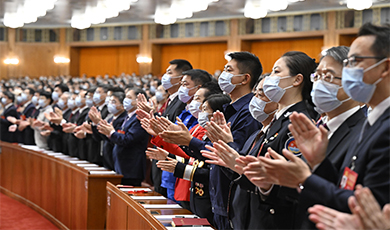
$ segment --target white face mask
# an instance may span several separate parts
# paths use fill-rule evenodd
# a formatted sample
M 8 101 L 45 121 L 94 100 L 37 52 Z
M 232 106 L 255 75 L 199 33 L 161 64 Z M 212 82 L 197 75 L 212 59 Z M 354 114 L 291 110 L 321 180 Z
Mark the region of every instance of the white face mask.
M 209 122 L 209 117 L 208 119 L 209 113 L 205 112 L 200 112 L 198 115 L 198 123 L 201 127 L 205 128 L 206 127 L 206 123 Z
M 278 103 L 281 99 L 285 93 L 287 89 L 294 87 L 292 85 L 285 88 L 283 88 L 279 87 L 279 83 L 281 79 L 291 78 L 290 77 L 292 76 L 281 77 L 277 76 L 273 76 L 271 77 L 269 76 L 265 78 L 263 85 L 263 89 L 265 94 L 271 101 L 276 102 Z
M 352 98 L 347 98 L 346 100 L 340 101 L 337 98 L 337 96 L 338 90 L 343 87 L 321 80 L 318 80 L 313 83 L 313 88 L 311 94 L 313 102 L 317 108 L 324 112 L 329 112 L 339 107 L 342 103 L 351 99 Z
M 268 118 L 270 114 L 274 113 L 276 110 L 268 114 L 264 111 L 266 105 L 271 102 L 266 102 L 262 100 L 255 96 L 251 99 L 249 106 L 249 110 L 253 118 L 255 118 L 257 121 L 262 122 Z
M 175 83 L 177 84 L 172 84 L 171 81 L 172 78 L 181 78 L 181 76 L 173 77 L 169 76 L 168 74 L 164 74 L 162 77 L 161 83 L 162 81 L 162 86 L 163 86 L 165 90 L 167 90 L 174 86 L 175 85 L 177 85 L 181 82 Z
M 241 83 L 237 84 L 232 84 L 231 79 L 235 76 L 241 76 L 245 74 L 234 75 L 225 71 L 223 71 L 219 77 L 218 79 L 218 83 L 221 89 L 225 92 L 229 94 L 235 89 L 236 85 L 241 85 Z
M 193 116 L 197 118 L 198 118 L 198 114 L 202 111 L 198 108 L 200 108 L 200 105 L 203 103 L 193 100 L 188 106 L 188 109 Z
M 157 90 L 155 95 L 157 102 L 159 102 L 163 100 L 164 98 L 164 96 L 162 92 L 158 91 Z
M 189 94 L 189 91 L 196 88 L 197 86 L 194 87 L 189 89 L 189 88 L 182 86 L 181 85 L 178 91 L 178 96 L 180 100 L 184 103 L 187 103 L 193 96 L 194 95 L 190 96 Z

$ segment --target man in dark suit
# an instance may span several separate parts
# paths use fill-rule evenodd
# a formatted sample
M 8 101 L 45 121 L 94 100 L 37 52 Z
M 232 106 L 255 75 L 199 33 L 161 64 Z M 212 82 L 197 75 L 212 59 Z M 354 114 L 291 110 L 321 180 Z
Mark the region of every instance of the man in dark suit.
M 7 120 L 7 117 L 14 117 L 19 120 L 19 116 L 13 103 L 14 103 L 15 97 L 10 91 L 4 91 L 1 99 L 1 103 L 4 109 L 3 113 L 1 114 L 0 121 L 1 126 L 0 131 L 1 129 L 1 134 L 0 140 L 7 142 L 17 142 L 17 137 L 15 132 L 9 132 L 9 127 L 14 124 Z
M 182 77 L 182 72 L 192 69 L 192 65 L 186 60 L 180 59 L 175 59 L 169 62 L 170 64 L 162 78 L 162 84 L 164 89 L 168 91 L 169 95 L 166 108 L 162 115 L 164 117 L 166 117 L 171 121 L 175 123 L 176 121 L 176 117 L 179 116 L 184 109 L 186 104 L 179 100 L 178 95 L 178 90 L 182 84 L 180 84 Z M 161 187 L 161 179 L 162 171 L 156 165 L 157 161 L 152 159 L 151 173 L 154 187 L 155 191 L 165 196 L 167 196 L 166 188 Z
M 289 128 L 296 139 L 296 143 L 309 164 L 310 169 L 305 163 L 287 151 L 283 154 L 291 161 L 273 160 L 262 158 L 261 162 L 266 170 L 265 180 L 278 182 L 279 184 L 301 190 L 299 204 L 305 206 L 313 204 L 322 204 L 343 212 L 349 212 L 348 203 L 348 198 L 353 195 L 355 187 L 358 184 L 369 187 L 381 207 L 390 202 L 390 160 L 389 156 L 390 148 L 390 55 L 388 51 L 390 47 L 390 26 L 383 27 L 366 24 L 360 30 L 357 39 L 352 43 L 342 75 L 342 83 L 344 91 L 354 100 L 368 104 L 373 109 L 358 132 L 349 143 L 347 152 L 341 164 L 341 171 L 339 172 L 326 157 L 328 144 L 328 133 L 324 127 L 316 128 L 311 121 L 300 114 L 295 113 L 290 116 L 292 124 Z
M 105 135 L 100 133 L 97 128 L 98 124 L 103 120 L 104 120 L 97 110 L 92 108 L 89 113 L 89 116 L 92 121 L 91 127 L 93 132 L 93 138 L 98 141 L 103 141 L 103 147 L 102 151 L 103 165 L 106 169 L 114 170 L 114 164 L 112 152 L 115 144 L 111 142 L 109 138 Z M 111 99 L 108 105 L 108 111 L 113 115 L 106 121 L 113 126 L 115 130 L 120 130 L 125 118 L 127 117 L 127 111 L 124 110 L 123 105 L 123 101 L 125 97 L 123 90 L 118 92 L 113 92 L 111 95 Z
M 128 114 L 119 130 L 116 130 L 112 125 L 105 121 L 100 122 L 98 128 L 99 132 L 109 137 L 110 141 L 115 144 L 113 151 L 114 167 L 116 172 L 123 175 L 122 184 L 137 186 L 140 186 L 142 181 L 145 179 L 146 161 L 146 157 L 145 153 L 149 139 L 149 135 L 141 126 L 140 122 L 136 117 L 135 112 L 137 108 L 137 103 L 136 99 L 138 94 L 141 93 L 146 96 L 145 92 L 141 89 L 137 88 L 133 88 L 126 93 L 126 97 L 123 102 L 124 108 Z

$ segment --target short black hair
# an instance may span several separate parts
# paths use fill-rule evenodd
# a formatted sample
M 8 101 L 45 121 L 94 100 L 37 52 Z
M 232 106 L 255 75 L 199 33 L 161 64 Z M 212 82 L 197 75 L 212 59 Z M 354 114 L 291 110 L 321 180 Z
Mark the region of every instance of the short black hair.
M 96 90 L 97 87 L 92 87 L 88 89 L 87 92 L 88 93 L 92 93 L 93 94 Z
M 112 86 L 105 84 L 101 84 L 96 87 L 98 88 L 102 88 L 105 93 L 107 93 L 109 91 L 111 91 L 109 90 L 113 87 Z
M 29 88 L 26 89 L 28 90 L 30 95 L 34 95 L 35 94 L 35 90 L 34 89 L 29 87 Z
M 114 91 L 111 96 L 115 97 L 119 100 L 120 104 L 123 104 L 123 101 L 125 97 L 125 93 L 122 91 Z
M 193 68 L 189 61 L 182 59 L 174 59 L 169 62 L 169 64 L 174 65 L 176 65 L 175 71 L 176 70 L 182 73 L 183 72 L 188 70 L 193 69 Z
M 128 91 L 133 90 L 136 96 L 139 94 L 143 94 L 145 97 L 146 98 L 148 99 L 148 97 L 145 91 L 142 89 L 138 87 L 133 87 L 135 88 L 128 89 L 130 90 Z
M 40 94 L 40 96 L 44 96 L 45 98 L 50 99 L 50 103 L 48 104 L 52 104 L 53 100 L 50 92 L 45 91 L 41 91 Z
M 13 103 L 15 99 L 15 95 L 9 91 L 3 91 L 3 95 L 7 96 Z
M 290 76 L 295 76 L 299 74 L 302 74 L 303 78 L 303 82 L 301 94 L 302 95 L 302 99 L 307 101 L 310 104 L 314 106 L 310 94 L 312 90 L 312 82 L 310 78 L 311 75 L 315 70 L 317 66 L 314 59 L 313 59 L 306 54 L 302 52 L 298 51 L 291 51 L 281 55 L 284 59 L 289 70 Z
M 65 84 L 61 83 L 56 85 L 55 86 L 54 88 L 58 87 L 61 91 L 62 93 L 68 91 L 69 91 L 69 87 Z
M 207 101 L 209 106 L 210 106 L 214 113 L 216 110 L 223 111 L 223 105 L 231 102 L 231 98 L 228 95 L 224 94 L 213 94 L 206 98 L 204 101 L 205 102 Z
M 258 79 L 262 73 L 263 72 L 263 68 L 261 63 L 258 57 L 255 55 L 249 52 L 244 51 L 246 52 L 233 52 L 226 55 L 237 62 L 237 66 L 240 72 L 240 74 L 244 74 L 247 73 L 251 76 L 251 80 L 250 85 L 251 89 L 254 87 Z
M 371 51 L 376 55 L 374 56 L 380 57 L 382 57 L 377 59 L 382 59 L 386 57 L 390 57 L 390 24 L 386 24 L 382 26 L 377 26 L 370 23 L 365 23 L 360 29 L 358 33 L 358 37 L 363 36 L 368 36 L 372 35 L 375 36 L 375 40 L 371 47 Z
M 324 58 L 328 56 L 331 57 L 340 64 L 343 65 L 343 61 L 348 58 L 349 47 L 343 46 L 336 46 L 338 47 L 333 47 L 328 49 L 323 53 L 325 54 L 321 57 L 320 61 Z
M 193 69 L 186 71 L 182 72 L 183 75 L 187 75 L 190 76 L 191 80 L 197 85 L 202 85 L 206 83 L 206 82 L 210 82 L 212 79 L 212 75 L 207 72 L 207 71 L 199 69 Z
M 112 91 L 113 93 L 116 92 L 120 92 L 124 93 L 124 89 L 123 89 L 119 87 L 112 87 L 112 89 L 111 87 L 109 91 Z
M 213 77 L 213 80 L 209 82 L 207 82 L 200 87 L 201 90 L 202 88 L 206 89 L 206 91 L 204 97 L 206 98 L 210 96 L 210 95 L 217 94 L 222 94 L 223 92 L 219 86 L 218 82 Z

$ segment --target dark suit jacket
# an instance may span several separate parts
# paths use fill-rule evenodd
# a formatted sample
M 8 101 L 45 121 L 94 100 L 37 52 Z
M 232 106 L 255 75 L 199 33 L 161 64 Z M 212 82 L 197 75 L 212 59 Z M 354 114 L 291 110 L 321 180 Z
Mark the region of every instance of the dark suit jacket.
M 135 114 L 130 118 L 126 121 L 123 127 L 124 135 L 116 131 L 110 136 L 110 140 L 115 144 L 113 151 L 114 167 L 116 172 L 123 175 L 125 179 L 143 180 L 145 178 L 146 162 L 146 157 L 145 153 L 149 139 L 149 134 L 142 128 L 140 123 Z
M 23 131 L 19 133 L 19 143 L 22 143 L 28 145 L 35 145 L 34 134 L 34 130 L 29 126 L 27 126 Z M 23 110 L 22 115 L 24 115 L 26 119 L 32 117 L 35 110 L 36 110 L 34 105 L 33 103 L 29 103 L 26 108 Z
M 92 134 L 87 134 L 84 140 L 85 146 L 86 144 L 87 156 L 87 160 L 92 163 L 99 164 L 97 165 L 103 166 L 103 156 L 101 155 L 103 144 L 103 143 L 94 139 Z M 105 119 L 108 114 L 108 111 L 107 106 L 103 106 L 102 110 L 100 112 L 102 119 Z M 92 123 L 90 119 L 88 119 L 88 123 Z
M 291 229 L 294 225 L 294 219 L 296 208 L 296 202 L 289 197 L 297 197 L 296 190 L 274 185 L 272 190 L 268 197 L 263 200 L 260 195 L 256 187 L 244 176 L 235 181 L 238 185 L 234 193 L 232 201 L 229 215 L 233 223 L 234 229 Z M 294 111 L 303 113 L 309 116 L 306 106 L 304 102 L 299 102 L 291 107 L 277 120 L 272 123 L 265 135 L 261 137 L 252 150 L 250 149 L 258 132 L 253 133 L 243 147 L 243 151 L 246 151 L 244 155 L 249 154 L 255 156 L 259 154 L 263 157 L 267 151 L 268 147 L 270 147 L 280 154 L 292 137 L 288 129 L 289 119 L 289 115 Z
M 337 174 L 337 171 L 327 158 L 325 159 L 314 173 L 304 182 L 304 188 L 301 193 L 301 197 L 300 201 L 304 205 L 309 206 L 314 203 L 322 204 L 343 212 L 350 212 L 347 203 L 348 197 L 353 195 L 353 191 L 338 188 L 342 178 L 345 166 L 351 168 L 353 162 L 352 158 L 356 156 L 355 166 L 354 170 L 358 175 L 356 183 L 370 188 L 373 194 L 381 206 L 390 202 L 390 119 L 390 107 L 385 111 L 371 127 L 368 123 L 360 143 L 359 141 L 360 131 L 351 142 L 346 155 L 341 166 L 342 169 L 338 175 L 338 180 L 330 181 L 326 180 L 326 175 L 332 173 Z
M 86 160 L 86 151 L 84 150 L 85 146 L 84 143 L 72 134 L 70 134 L 68 138 L 68 148 L 69 154 L 70 156 L 74 156 L 84 160 Z M 89 111 L 89 109 L 84 109 L 79 115 L 78 117 L 74 116 L 72 116 L 71 122 L 79 126 L 80 125 L 85 121 L 85 117 L 86 117 Z
M 328 146 L 326 154 L 328 159 L 334 166 L 337 172 L 343 171 L 341 165 L 350 146 L 356 135 L 359 135 L 362 125 L 366 117 L 365 116 L 363 109 L 360 109 L 357 111 L 342 123 L 339 127 L 333 134 L 329 140 Z M 314 203 L 300 202 L 298 206 L 297 226 L 302 229 L 316 229 L 315 224 L 308 219 L 307 209 L 315 204 Z M 337 180 L 337 176 L 335 173 L 327 174 L 328 178 L 324 178 L 331 181 Z
M 113 170 L 115 169 L 114 164 L 112 152 L 115 145 L 115 144 L 111 142 L 109 138 L 99 132 L 96 125 L 93 125 L 92 128 L 93 134 L 93 138 L 98 141 L 104 141 L 103 146 L 103 166 L 108 169 Z M 125 118 L 126 118 L 127 114 L 127 112 L 125 111 L 119 115 L 113 122 L 111 121 L 114 119 L 112 118 L 107 121 L 110 123 L 112 122 L 113 127 L 116 129 L 114 130 L 120 130 Z
M 0 133 L 1 137 L 0 138 L 2 141 L 9 142 L 17 142 L 18 140 L 17 136 L 17 132 L 9 132 L 8 130 L 12 123 L 7 120 L 7 117 L 10 116 L 14 117 L 18 119 L 19 119 L 19 115 L 18 114 L 15 106 L 13 105 L 12 105 L 5 110 L 4 110 L 3 114 L 1 114 L 0 122 L 1 126 L 0 128 L 1 132 Z

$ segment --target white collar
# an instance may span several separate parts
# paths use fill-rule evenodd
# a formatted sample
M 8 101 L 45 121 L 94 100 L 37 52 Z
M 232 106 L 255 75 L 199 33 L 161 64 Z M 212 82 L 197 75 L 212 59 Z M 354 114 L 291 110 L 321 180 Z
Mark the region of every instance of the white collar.
M 129 113 L 128 112 L 128 117 L 131 118 L 136 112 L 136 110 L 133 111 Z
M 170 102 L 172 102 L 178 94 L 178 91 L 177 91 L 169 96 Z
M 328 120 L 328 116 L 324 117 L 323 122 L 325 123 L 329 130 L 328 135 L 328 139 L 330 139 L 334 132 L 351 116 L 357 111 L 360 109 L 360 106 L 356 106 L 334 117 L 330 120 Z
M 388 97 L 377 105 L 369 114 L 367 118 L 367 119 L 369 123 L 371 127 L 385 111 L 386 109 L 390 107 L 390 97 Z
M 10 103 L 4 107 L 4 111 L 5 110 L 9 108 L 14 104 L 12 103 Z
M 72 110 L 72 113 L 73 115 L 79 111 L 79 108 L 78 108 L 74 110 Z
M 88 108 L 86 105 L 85 106 L 79 109 L 80 114 L 86 109 Z
M 105 105 L 105 103 L 104 103 L 98 107 L 99 111 L 103 111 L 102 110 Z
M 276 112 L 275 115 L 276 120 L 277 120 L 290 108 L 294 105 L 297 103 L 295 103 L 290 105 L 289 105 L 282 109 Z

